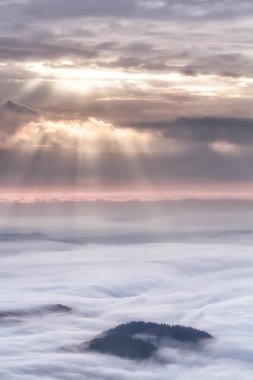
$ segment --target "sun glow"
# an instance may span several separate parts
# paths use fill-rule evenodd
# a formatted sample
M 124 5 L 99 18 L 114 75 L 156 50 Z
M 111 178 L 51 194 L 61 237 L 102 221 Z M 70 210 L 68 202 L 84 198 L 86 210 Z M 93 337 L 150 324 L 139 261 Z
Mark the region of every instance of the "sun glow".
M 120 68 L 110 69 L 102 68 L 94 66 L 86 67 L 80 67 L 70 60 L 65 60 L 57 62 L 31 62 L 24 65 L 27 71 L 36 75 L 38 80 L 35 85 L 33 80 L 25 85 L 28 90 L 42 82 L 46 81 L 57 93 L 61 94 L 63 90 L 68 92 L 86 95 L 93 92 L 98 93 L 101 98 L 107 98 L 110 100 L 119 94 L 121 99 L 122 93 L 122 89 L 130 87 L 135 91 L 137 90 L 149 94 L 154 93 L 161 96 L 171 93 L 184 92 L 194 96 L 199 96 L 207 98 L 225 97 L 229 98 L 243 95 L 245 98 L 252 84 L 252 79 L 244 77 L 224 78 L 218 75 L 210 74 L 205 74 L 187 75 L 180 71 L 149 71 L 141 67 L 134 69 L 124 70 Z M 134 94 L 130 98 L 135 99 Z
M 179 81 L 182 79 L 182 75 L 177 72 L 173 72 L 165 74 L 151 73 L 143 71 L 125 71 L 118 69 L 112 70 L 96 68 L 76 68 L 73 64 L 63 65 L 53 65 L 51 66 L 44 63 L 30 63 L 25 66 L 29 70 L 37 73 L 43 76 L 50 76 L 55 79 L 60 78 L 60 79 L 98 81 L 112 81 L 131 80 L 136 81 L 153 79 L 157 78 L 163 80 Z
M 27 70 L 39 76 L 43 80 L 49 81 L 54 87 L 61 92 L 63 88 L 80 93 L 86 93 L 91 91 L 95 88 L 106 89 L 110 86 L 115 87 L 119 87 L 124 84 L 137 86 L 140 90 L 149 90 L 152 88 L 151 81 L 161 81 L 167 83 L 175 84 L 180 82 L 184 79 L 180 72 L 173 72 L 161 74 L 157 72 L 151 73 L 144 70 L 131 70 L 126 71 L 119 69 L 104 69 L 95 67 L 85 68 L 76 67 L 70 60 L 67 64 L 63 62 L 50 64 L 44 63 L 29 63 L 25 65 L 26 69 Z
M 144 131 L 140 132 L 131 128 L 122 128 L 116 127 L 110 123 L 91 117 L 84 121 L 78 120 L 61 120 L 55 121 L 42 119 L 38 121 L 33 121 L 26 124 L 10 139 L 9 143 L 19 145 L 22 143 L 22 149 L 46 149 L 55 148 L 80 150 L 79 154 L 86 153 L 93 153 L 99 154 L 99 152 L 109 149 L 110 151 L 119 150 L 131 155 L 137 152 L 141 152 L 149 151 L 153 141 L 153 136 L 149 133 Z
M 108 190 L 107 176 L 109 176 L 119 189 L 122 185 L 122 179 L 127 175 L 129 186 L 135 184 L 136 189 L 143 185 L 149 188 L 150 178 L 143 157 L 149 154 L 153 146 L 157 146 L 154 136 L 148 132 L 135 130 L 131 128 L 120 128 L 102 120 L 94 118 L 89 118 L 85 121 L 77 120 L 61 120 L 55 121 L 42 119 L 27 123 L 16 132 L 15 136 L 11 137 L 9 143 L 15 151 L 15 160 L 9 164 L 13 167 L 22 166 L 22 175 L 17 175 L 14 182 L 19 194 L 28 181 L 31 187 L 40 185 L 43 189 L 43 176 L 46 172 L 47 182 L 47 188 L 51 188 L 52 194 L 55 187 L 59 188 L 59 181 L 64 184 L 64 188 L 70 187 L 69 194 L 84 192 L 86 198 L 88 190 L 90 195 L 95 193 L 102 194 L 116 194 Z

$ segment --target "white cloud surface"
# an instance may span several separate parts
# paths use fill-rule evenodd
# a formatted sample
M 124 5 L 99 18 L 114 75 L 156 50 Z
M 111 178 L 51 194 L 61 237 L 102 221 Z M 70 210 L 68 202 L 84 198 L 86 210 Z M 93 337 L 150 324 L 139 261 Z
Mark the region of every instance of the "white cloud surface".
M 251 244 L 233 241 L 177 242 L 105 245 L 84 244 L 69 244 L 44 240 L 25 241 L 19 240 L 13 242 L 7 240 L 0 246 L 0 260 L 1 312 L 12 311 L 28 311 L 30 315 L 19 315 L 0 319 L 0 353 L 1 357 L 0 376 L 1 380 L 28 380 L 49 379 L 72 380 L 94 379 L 123 380 L 132 379 L 163 380 L 168 379 L 245 380 L 252 379 L 253 367 L 252 363 L 253 347 L 252 341 L 253 261 Z M 207 331 L 214 336 L 215 340 L 194 351 L 180 349 L 164 348 L 150 361 L 136 362 L 94 353 L 67 352 L 61 349 L 75 346 L 118 324 L 133 320 L 140 320 L 187 325 Z M 56 313 L 46 312 L 46 305 L 61 304 L 72 308 L 71 312 Z M 119 228 L 123 228 L 122 215 L 113 215 L 112 219 L 120 221 Z M 30 216 L 31 225 L 34 217 Z M 20 225 L 25 220 L 19 219 Z M 56 217 L 51 223 L 56 223 Z M 235 224 L 239 224 L 238 217 Z

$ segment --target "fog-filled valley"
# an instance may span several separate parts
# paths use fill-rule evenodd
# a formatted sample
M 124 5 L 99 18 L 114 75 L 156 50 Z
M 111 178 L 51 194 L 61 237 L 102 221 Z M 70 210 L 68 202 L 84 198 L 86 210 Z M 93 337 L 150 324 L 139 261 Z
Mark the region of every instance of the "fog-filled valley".
M 249 201 L 191 201 L 117 202 L 100 201 L 88 202 L 63 202 L 1 203 L 0 268 L 1 299 L 0 320 L 0 339 L 1 355 L 0 378 L 4 380 L 67 379 L 176 379 L 252 379 L 252 359 L 253 352 L 252 335 L 252 271 L 253 267 L 252 248 L 252 235 L 253 223 L 251 219 L 253 204 Z M 108 354 L 72 349 L 93 339 L 106 330 L 131 321 L 141 321 L 190 326 L 207 332 L 214 337 L 211 341 L 192 347 L 181 345 L 162 345 L 150 358 L 143 360 L 132 360 Z

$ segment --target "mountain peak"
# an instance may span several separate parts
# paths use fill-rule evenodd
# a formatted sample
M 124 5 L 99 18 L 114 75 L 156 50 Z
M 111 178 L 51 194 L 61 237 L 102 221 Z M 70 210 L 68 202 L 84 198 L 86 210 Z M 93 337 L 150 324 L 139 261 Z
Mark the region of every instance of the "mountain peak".
M 20 104 L 9 99 L 3 103 L 2 107 L 2 110 L 9 112 L 18 113 L 16 114 L 30 115 L 37 116 L 38 114 L 38 113 L 29 107 L 25 105 Z

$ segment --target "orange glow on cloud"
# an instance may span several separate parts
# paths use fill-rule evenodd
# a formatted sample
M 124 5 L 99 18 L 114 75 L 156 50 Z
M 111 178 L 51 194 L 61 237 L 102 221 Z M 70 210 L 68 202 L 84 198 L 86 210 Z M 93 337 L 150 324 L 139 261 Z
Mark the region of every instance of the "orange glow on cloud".
M 38 121 L 33 121 L 23 126 L 14 136 L 9 139 L 11 144 L 15 143 L 18 144 L 20 140 L 25 148 L 49 148 L 57 145 L 62 148 L 71 148 L 76 149 L 80 144 L 86 153 L 96 151 L 98 154 L 102 144 L 118 144 L 122 150 L 130 153 L 134 153 L 136 149 L 136 143 L 137 141 L 139 151 L 146 150 L 151 145 L 152 137 L 148 132 L 140 132 L 136 130 L 128 128 L 118 128 L 109 123 L 93 118 L 89 118 L 85 121 L 77 120 L 62 120 L 54 121 L 42 119 Z

